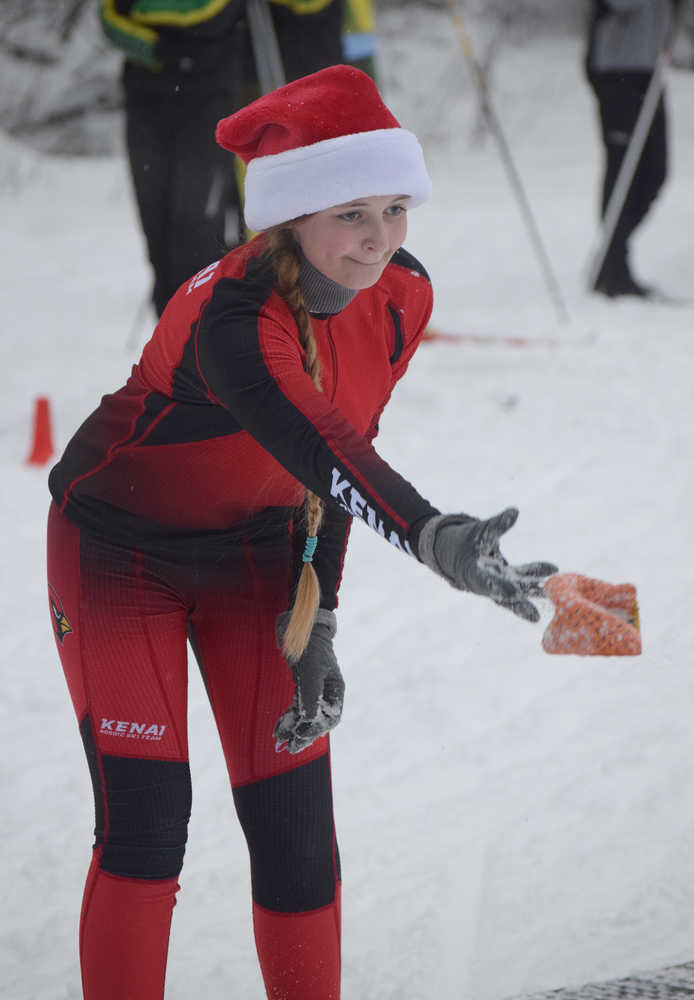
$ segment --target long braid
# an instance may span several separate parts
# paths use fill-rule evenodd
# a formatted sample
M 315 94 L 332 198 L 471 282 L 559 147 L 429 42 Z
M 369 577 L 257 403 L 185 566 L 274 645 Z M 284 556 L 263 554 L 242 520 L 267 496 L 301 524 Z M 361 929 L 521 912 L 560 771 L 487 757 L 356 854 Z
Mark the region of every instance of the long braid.
M 321 368 L 309 313 L 304 303 L 300 282 L 300 260 L 295 240 L 291 229 L 287 227 L 278 227 L 267 232 L 268 248 L 276 272 L 277 290 L 293 314 L 298 327 L 300 342 L 305 352 L 307 370 L 317 388 L 321 391 Z M 308 541 L 309 558 L 304 561 L 297 588 L 296 596 L 283 640 L 283 650 L 289 662 L 297 662 L 307 645 L 320 601 L 320 586 L 317 575 L 310 560 L 311 546 L 317 543 Z M 308 540 L 316 539 L 323 515 L 323 502 L 313 491 L 307 490 L 304 505 L 304 516 Z

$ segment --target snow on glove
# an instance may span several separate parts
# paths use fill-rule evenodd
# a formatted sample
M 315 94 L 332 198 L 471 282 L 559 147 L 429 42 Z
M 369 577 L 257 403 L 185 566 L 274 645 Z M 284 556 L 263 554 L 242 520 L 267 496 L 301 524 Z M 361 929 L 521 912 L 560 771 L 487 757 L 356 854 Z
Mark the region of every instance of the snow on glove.
M 541 616 L 528 596 L 543 596 L 542 579 L 557 572 L 557 567 L 547 562 L 537 562 L 511 567 L 500 551 L 498 538 L 512 527 L 518 516 L 517 508 L 508 508 L 493 517 L 482 520 L 463 514 L 434 516 L 426 522 L 420 534 L 418 546 L 419 557 L 427 566 L 446 579 L 453 587 L 491 598 L 496 603 L 528 621 L 537 622 Z
M 333 649 L 332 640 L 336 633 L 336 617 L 332 611 L 318 609 L 315 622 L 307 646 L 298 661 L 289 663 L 294 677 L 296 688 L 293 702 L 277 722 L 274 732 L 278 744 L 286 743 L 290 754 L 298 753 L 337 725 L 341 717 L 345 685 Z M 290 615 L 289 611 L 279 615 L 276 622 L 276 636 L 280 648 Z

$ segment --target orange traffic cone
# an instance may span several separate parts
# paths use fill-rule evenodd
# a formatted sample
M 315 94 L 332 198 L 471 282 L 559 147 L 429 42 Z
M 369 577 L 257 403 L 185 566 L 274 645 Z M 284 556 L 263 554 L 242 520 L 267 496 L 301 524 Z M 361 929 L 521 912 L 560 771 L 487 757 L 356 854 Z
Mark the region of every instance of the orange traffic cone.
M 544 590 L 555 606 L 555 615 L 543 635 L 542 645 L 547 653 L 586 655 L 637 655 L 642 652 L 636 590 L 632 584 L 615 585 L 576 574 L 558 574 L 545 581 Z
M 35 401 L 32 449 L 25 463 L 32 465 L 44 465 L 54 453 L 51 424 L 50 405 L 47 397 L 37 397 Z

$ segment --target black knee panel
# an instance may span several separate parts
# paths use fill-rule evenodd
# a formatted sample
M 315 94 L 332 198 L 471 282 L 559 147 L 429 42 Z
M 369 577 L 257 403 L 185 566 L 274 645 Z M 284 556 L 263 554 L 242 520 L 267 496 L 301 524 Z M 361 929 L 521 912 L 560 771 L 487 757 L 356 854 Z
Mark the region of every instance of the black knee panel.
M 235 806 L 249 846 L 254 901 L 267 909 L 283 912 L 300 912 L 319 908 L 333 902 L 339 873 L 339 860 L 334 830 L 329 757 L 325 756 L 280 775 L 234 789 Z
M 163 879 L 177 876 L 182 869 L 192 797 L 189 766 L 187 762 L 172 762 L 98 754 L 89 718 L 85 717 L 80 728 L 91 773 L 95 802 L 95 845 L 101 848 L 100 868 L 112 874 L 147 879 Z

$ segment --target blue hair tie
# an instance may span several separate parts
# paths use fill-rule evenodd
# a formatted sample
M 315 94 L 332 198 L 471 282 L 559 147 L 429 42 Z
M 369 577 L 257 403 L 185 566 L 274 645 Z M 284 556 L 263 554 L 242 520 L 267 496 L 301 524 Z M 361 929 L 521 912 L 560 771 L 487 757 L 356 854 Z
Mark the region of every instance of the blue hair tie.
M 312 562 L 313 558 L 318 542 L 317 536 L 307 536 L 305 544 L 305 548 L 303 554 L 302 559 L 304 563 L 308 563 Z

